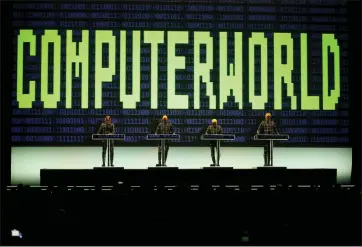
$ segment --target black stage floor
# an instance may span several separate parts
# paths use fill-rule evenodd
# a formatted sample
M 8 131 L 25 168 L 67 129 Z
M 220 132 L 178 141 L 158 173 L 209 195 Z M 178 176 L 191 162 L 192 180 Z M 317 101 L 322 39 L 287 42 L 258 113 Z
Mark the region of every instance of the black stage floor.
M 93 169 L 40 169 L 40 184 L 43 186 L 49 185 L 60 186 L 73 186 L 110 185 L 115 185 L 121 183 L 134 186 L 149 185 L 246 185 L 280 184 L 319 185 L 329 185 L 336 184 L 337 178 L 337 169 L 288 169 L 284 167 L 260 167 L 252 169 L 236 169 L 224 167 L 207 167 L 199 169 L 179 169 L 176 167 L 151 167 L 147 169 L 126 169 L 119 167 L 105 167 L 103 168 L 97 167 Z

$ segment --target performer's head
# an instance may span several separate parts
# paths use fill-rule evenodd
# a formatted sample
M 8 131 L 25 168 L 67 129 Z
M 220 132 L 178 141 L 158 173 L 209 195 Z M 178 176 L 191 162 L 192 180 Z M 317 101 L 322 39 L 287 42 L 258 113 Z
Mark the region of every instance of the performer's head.
M 162 118 L 163 123 L 164 122 L 167 122 L 168 120 L 168 118 L 165 114 Z
M 111 123 L 111 117 L 110 116 L 106 116 L 105 119 L 105 123 L 107 123 L 107 124 Z
M 272 117 L 271 113 L 267 112 L 265 115 L 265 119 L 268 121 L 271 120 L 271 116 Z
M 216 119 L 212 119 L 212 125 L 215 126 L 217 125 L 217 120 Z

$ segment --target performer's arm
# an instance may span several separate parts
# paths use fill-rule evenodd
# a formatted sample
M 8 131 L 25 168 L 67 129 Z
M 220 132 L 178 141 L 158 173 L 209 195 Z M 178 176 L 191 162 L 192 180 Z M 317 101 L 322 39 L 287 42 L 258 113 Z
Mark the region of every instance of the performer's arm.
M 262 121 L 259 126 L 257 130 L 257 134 L 260 134 L 260 130 L 262 129 L 263 125 L 263 121 Z
M 209 134 L 210 132 L 210 126 L 208 126 L 206 130 L 206 134 Z
M 273 124 L 274 132 L 277 134 L 279 134 L 278 130 L 274 121 Z
M 111 134 L 115 134 L 115 126 L 116 125 L 112 124 L 112 129 Z
M 158 133 L 160 128 L 160 124 L 159 123 L 156 129 L 155 134 L 157 134 Z
M 222 134 L 222 127 L 220 126 L 219 130 L 219 134 Z
M 103 124 L 102 123 L 97 132 L 97 134 L 100 134 L 103 128 Z
M 172 123 L 170 123 L 170 131 L 172 134 L 176 134 L 175 133 Z

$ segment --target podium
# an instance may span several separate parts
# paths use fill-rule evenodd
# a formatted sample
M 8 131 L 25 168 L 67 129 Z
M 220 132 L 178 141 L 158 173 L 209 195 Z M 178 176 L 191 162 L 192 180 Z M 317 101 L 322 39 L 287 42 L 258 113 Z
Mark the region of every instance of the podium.
M 270 145 L 269 146 L 269 152 L 270 158 L 269 156 L 270 162 L 270 166 L 273 166 L 273 142 L 276 141 L 285 141 L 289 140 L 289 135 L 285 134 L 258 134 L 254 136 L 254 140 L 269 141 Z
M 165 141 L 168 140 L 178 140 L 180 139 L 180 135 L 178 134 L 149 134 L 146 136 L 146 140 L 156 140 L 161 141 L 161 158 L 162 156 L 161 162 L 161 166 L 165 166 Z
M 217 162 L 216 166 L 220 166 L 219 162 L 220 154 L 220 141 L 230 141 L 235 140 L 235 135 L 231 134 L 205 134 L 201 136 L 201 140 L 210 141 L 216 141 L 217 158 Z
M 110 141 L 115 140 L 119 140 L 124 141 L 125 139 L 125 135 L 123 134 L 93 134 L 92 136 L 92 140 L 97 140 L 102 141 L 106 140 L 107 142 L 107 155 L 108 159 L 107 164 L 109 168 L 110 165 Z

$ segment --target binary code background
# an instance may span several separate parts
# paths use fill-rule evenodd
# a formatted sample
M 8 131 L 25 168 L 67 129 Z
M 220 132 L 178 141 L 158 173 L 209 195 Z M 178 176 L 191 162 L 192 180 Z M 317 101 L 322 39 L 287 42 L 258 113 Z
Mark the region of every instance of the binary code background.
M 176 1 L 160 3 L 143 2 L 63 3 L 14 3 L 12 28 L 14 45 L 13 91 L 12 146 L 77 145 L 100 145 L 92 141 L 91 134 L 95 133 L 105 115 L 111 115 L 116 126 L 116 132 L 128 135 L 125 144 L 120 143 L 116 145 L 155 145 L 144 140 L 146 135 L 154 130 L 155 120 L 167 114 L 181 137 L 179 145 L 202 145 L 200 135 L 213 117 L 217 118 L 226 133 L 236 134 L 236 141 L 227 145 L 248 146 L 256 144 L 251 140 L 266 111 L 272 112 L 280 132 L 290 134 L 289 142 L 277 145 L 298 146 L 350 146 L 349 138 L 348 89 L 348 36 L 347 9 L 342 1 L 325 0 L 275 1 L 229 1 L 197 1 L 182 3 Z M 334 34 L 338 42 L 340 57 L 340 96 L 334 110 L 323 110 L 322 67 L 322 34 Z M 293 69 L 292 73 L 293 93 L 296 97 L 296 109 L 292 109 L 291 98 L 287 96 L 287 86 L 282 82 L 282 109 L 277 109 L 274 101 L 276 68 L 274 62 L 274 33 L 291 33 L 293 40 Z M 239 109 L 239 105 L 231 94 L 222 110 L 219 105 L 219 92 L 224 80 L 219 67 L 224 58 L 220 53 L 220 32 L 227 32 L 227 63 L 236 63 L 238 46 L 242 47 L 242 66 L 236 70 L 242 69 L 242 95 L 243 109 Z M 170 85 L 168 69 L 171 63 L 168 59 L 168 31 L 187 31 L 188 36 L 186 44 L 176 44 L 175 56 L 185 56 L 185 69 L 175 69 L 175 87 L 177 95 L 188 95 L 189 109 L 170 109 L 167 100 L 167 89 Z M 216 109 L 211 109 L 208 88 L 210 83 L 200 83 L 200 107 L 195 106 L 194 95 L 194 77 L 200 74 L 201 67 L 195 67 L 194 55 L 195 51 L 194 36 L 196 31 L 208 31 L 212 39 L 212 48 L 199 44 L 201 64 L 211 60 L 210 81 L 213 85 L 212 91 L 216 101 Z M 140 102 L 135 109 L 126 109 L 120 101 L 120 81 L 123 65 L 126 69 L 127 94 L 132 94 L 132 82 L 137 76 L 132 67 L 135 62 L 132 43 L 133 31 L 140 31 Z M 115 40 L 114 50 L 108 45 L 102 45 L 101 63 L 103 67 L 114 66 L 114 75 L 102 84 L 101 109 L 97 109 L 95 88 L 96 52 L 95 36 L 98 30 L 111 30 Z M 17 97 L 19 70 L 18 42 L 21 30 L 32 30 L 36 38 L 36 56 L 30 56 L 30 44 L 25 42 L 20 59 L 23 65 L 23 94 L 29 94 L 30 79 L 35 81 L 35 101 L 30 108 L 20 108 Z M 77 78 L 74 64 L 71 71 L 67 71 L 67 30 L 73 30 L 73 42 L 83 42 L 82 30 L 89 30 L 88 61 L 88 72 L 82 67 Z M 158 47 L 158 109 L 151 109 L 151 45 L 145 41 L 144 31 L 164 31 L 163 42 Z M 260 95 L 262 86 L 262 55 L 267 57 L 267 80 L 268 102 L 263 109 L 256 109 L 251 103 L 249 77 L 254 76 L 255 88 L 254 95 Z M 41 80 L 48 81 L 49 94 L 53 91 L 54 73 L 60 77 L 60 100 L 55 109 L 46 108 L 41 101 Z M 45 30 L 57 30 L 60 38 L 60 62 L 53 61 L 57 47 L 54 43 L 48 46 L 48 63 L 44 66 L 42 40 Z M 301 101 L 303 72 L 308 83 L 308 95 L 319 96 L 319 110 L 303 110 Z M 267 39 L 267 53 L 259 46 L 255 47 L 254 59 L 250 57 L 249 43 L 252 32 L 261 32 Z M 72 73 L 72 109 L 66 109 L 66 73 Z M 81 109 L 82 80 L 83 76 L 88 76 L 88 108 Z M 333 52 L 328 54 L 329 91 L 333 89 L 335 80 Z M 301 61 L 301 33 L 307 33 L 306 67 Z M 127 31 L 125 61 L 120 51 L 121 30 Z M 242 44 L 235 44 L 235 32 L 242 32 Z M 288 55 L 286 49 L 281 48 L 281 62 L 285 63 Z M 250 59 L 254 60 L 254 75 L 249 74 Z M 210 59 L 210 50 L 214 51 Z

